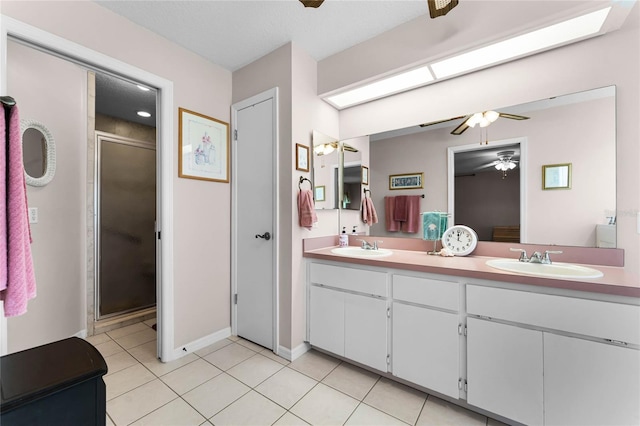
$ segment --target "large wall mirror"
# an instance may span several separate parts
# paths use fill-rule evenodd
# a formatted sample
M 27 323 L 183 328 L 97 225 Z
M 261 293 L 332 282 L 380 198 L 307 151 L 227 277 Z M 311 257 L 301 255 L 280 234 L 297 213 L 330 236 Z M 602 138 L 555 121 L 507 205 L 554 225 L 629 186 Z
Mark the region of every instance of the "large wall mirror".
M 589 247 L 615 247 L 615 218 L 616 204 L 616 103 L 615 86 L 574 93 L 520 105 L 491 109 L 500 115 L 487 127 L 469 127 L 458 135 L 452 134 L 472 113 L 464 112 L 455 118 L 369 136 L 370 190 L 380 221 L 369 228 L 369 235 L 422 238 L 422 230 L 416 233 L 388 232 L 385 223 L 385 197 L 403 195 L 425 195 L 420 200 L 420 211 L 452 212 L 452 221 L 478 228 L 480 240 Z M 550 190 L 543 187 L 543 167 L 557 164 L 571 164 L 571 187 Z M 424 187 L 419 189 L 390 190 L 388 176 L 424 172 Z M 510 115 L 521 116 L 526 119 L 515 119 Z
M 23 152 L 23 161 L 26 183 L 31 186 L 44 186 L 51 182 L 55 174 L 56 164 L 56 156 L 55 142 L 53 136 L 47 127 L 43 124 L 34 120 L 21 120 L 21 129 Z

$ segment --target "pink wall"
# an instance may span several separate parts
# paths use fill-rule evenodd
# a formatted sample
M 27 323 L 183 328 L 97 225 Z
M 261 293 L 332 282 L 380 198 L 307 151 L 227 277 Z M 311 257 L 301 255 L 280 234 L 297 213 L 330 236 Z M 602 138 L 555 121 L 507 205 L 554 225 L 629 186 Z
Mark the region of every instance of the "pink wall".
M 184 107 L 224 121 L 230 121 L 231 87 L 231 73 L 101 7 L 96 3 L 88 1 L 67 2 L 57 1 L 30 2 L 4 1 L 1 8 L 3 14 L 155 74 L 174 83 L 174 138 L 176 148 L 178 139 L 178 107 Z M 174 343 L 177 347 L 230 327 L 230 229 L 230 210 L 218 206 L 230 205 L 230 185 L 177 178 L 177 156 L 175 156 L 173 176 L 174 192 L 174 322 Z M 57 254 L 69 250 L 68 241 L 60 241 Z M 201 253 L 207 253 L 208 263 L 206 268 L 202 266 Z M 201 219 L 206 216 L 208 226 L 202 227 Z M 78 128 L 84 131 L 82 120 Z
M 8 351 L 13 352 L 72 336 L 85 328 L 86 307 L 85 303 L 86 247 L 85 235 L 86 223 L 86 132 L 85 127 L 76 125 L 85 121 L 87 114 L 87 73 L 79 66 L 13 42 L 9 42 L 7 55 L 9 64 L 7 80 L 11 95 L 17 100 L 21 119 L 37 120 L 48 128 L 55 140 L 57 164 L 55 178 L 45 187 L 27 186 L 28 206 L 38 208 L 39 222 L 31 225 L 33 259 L 37 284 L 37 297 L 29 303 L 27 314 L 8 319 Z

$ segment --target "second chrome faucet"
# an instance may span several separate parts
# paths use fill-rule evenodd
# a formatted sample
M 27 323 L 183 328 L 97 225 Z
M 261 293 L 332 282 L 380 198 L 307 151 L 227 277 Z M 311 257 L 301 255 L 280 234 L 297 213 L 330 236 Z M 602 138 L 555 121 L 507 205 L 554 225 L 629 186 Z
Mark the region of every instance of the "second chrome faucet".
M 563 252 L 561 251 L 546 250 L 543 255 L 543 253 L 537 251 L 532 254 L 531 257 L 528 257 L 526 252 L 524 249 L 514 248 L 509 249 L 515 252 L 520 252 L 519 262 L 524 262 L 532 263 L 549 264 L 553 264 L 549 255 L 552 254 L 560 254 Z

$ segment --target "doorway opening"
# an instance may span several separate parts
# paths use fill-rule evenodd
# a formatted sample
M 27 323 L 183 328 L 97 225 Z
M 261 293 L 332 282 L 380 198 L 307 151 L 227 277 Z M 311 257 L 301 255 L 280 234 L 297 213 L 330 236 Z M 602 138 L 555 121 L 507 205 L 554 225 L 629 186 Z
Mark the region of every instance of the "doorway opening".
M 155 234 L 157 195 L 156 186 L 156 130 L 155 125 L 156 91 L 141 85 L 102 73 L 89 73 L 90 87 L 93 76 L 95 84 L 95 155 L 87 161 L 94 163 L 95 175 L 93 193 L 94 206 L 95 266 L 95 326 L 94 333 L 141 321 L 154 319 L 156 311 L 156 247 Z M 138 110 L 148 114 L 137 115 Z
M 525 207 L 526 193 L 526 138 L 497 141 L 490 141 L 488 145 L 469 145 L 448 148 L 449 159 L 448 196 L 449 210 L 452 215 L 452 223 L 469 226 L 477 232 L 479 241 L 486 241 L 520 243 L 526 242 L 526 211 Z

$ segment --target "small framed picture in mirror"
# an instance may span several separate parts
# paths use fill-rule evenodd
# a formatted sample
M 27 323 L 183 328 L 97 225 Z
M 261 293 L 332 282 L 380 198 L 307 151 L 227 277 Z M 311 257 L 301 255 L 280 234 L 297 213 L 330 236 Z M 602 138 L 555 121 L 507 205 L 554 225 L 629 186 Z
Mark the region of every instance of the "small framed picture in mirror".
M 369 183 L 369 178 L 368 173 L 369 175 L 369 171 L 368 167 L 364 166 L 362 166 L 362 178 L 361 183 L 365 185 L 368 185 Z
M 296 143 L 296 169 L 301 171 L 308 172 L 309 170 L 309 149 L 307 146 Z
M 564 189 L 571 189 L 571 173 L 572 163 L 565 163 L 561 164 L 542 165 L 542 170 L 543 190 Z
M 315 189 L 315 201 L 317 202 L 321 201 L 325 201 L 325 186 L 323 185 L 321 186 L 316 186 Z

